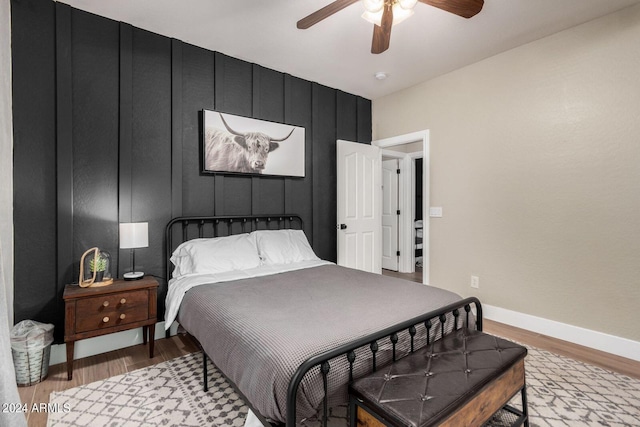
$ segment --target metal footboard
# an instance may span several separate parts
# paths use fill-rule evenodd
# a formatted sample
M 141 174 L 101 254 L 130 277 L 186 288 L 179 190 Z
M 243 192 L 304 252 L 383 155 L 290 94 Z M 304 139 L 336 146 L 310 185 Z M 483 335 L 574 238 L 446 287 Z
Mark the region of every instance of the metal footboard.
M 455 331 L 463 325 L 468 328 L 474 325 L 477 330 L 482 330 L 482 308 L 479 300 L 473 296 L 429 312 L 422 315 L 324 352 L 311 357 L 301 364 L 291 379 L 288 387 L 287 406 L 286 427 L 294 427 L 296 423 L 296 400 L 300 384 L 306 374 L 314 368 L 319 366 L 322 377 L 324 392 L 322 415 L 322 426 L 326 427 L 328 416 L 328 391 L 327 380 L 331 367 L 331 360 L 345 355 L 349 363 L 349 380 L 353 381 L 354 363 L 356 359 L 356 349 L 368 347 L 372 357 L 372 371 L 376 372 L 376 354 L 379 348 L 379 341 L 387 339 L 392 343 L 392 362 L 397 358 L 396 350 L 400 332 L 407 331 L 410 341 L 410 353 L 414 353 L 414 350 L 430 343 L 431 330 L 439 324 L 441 337 L 445 335 L 445 325 L 448 315 L 453 317 L 453 330 Z M 427 331 L 425 343 L 415 343 L 416 330 L 417 325 L 424 325 Z M 475 316 L 472 312 L 471 304 L 475 309 Z

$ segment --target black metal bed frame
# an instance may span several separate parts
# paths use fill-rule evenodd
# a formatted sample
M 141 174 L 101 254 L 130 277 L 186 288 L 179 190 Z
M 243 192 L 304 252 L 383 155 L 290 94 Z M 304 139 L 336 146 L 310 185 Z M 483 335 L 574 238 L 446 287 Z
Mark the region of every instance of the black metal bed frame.
M 302 380 L 308 372 L 319 366 L 322 377 L 324 393 L 322 419 L 322 425 L 326 427 L 328 419 L 328 375 L 331 369 L 331 360 L 341 357 L 346 357 L 349 364 L 349 381 L 353 381 L 354 363 L 356 359 L 356 349 L 368 347 L 372 356 L 372 372 L 377 370 L 376 355 L 379 349 L 379 341 L 388 339 L 392 347 L 392 363 L 398 359 L 396 349 L 400 333 L 407 332 L 410 338 L 410 354 L 416 349 L 430 344 L 432 329 L 440 326 L 440 336 L 444 336 L 447 317 L 453 316 L 453 331 L 457 330 L 461 323 L 470 328 L 472 320 L 476 330 L 482 330 L 483 325 L 482 308 L 480 301 L 473 296 L 456 302 L 347 343 L 331 350 L 314 355 L 300 365 L 290 380 L 287 393 L 287 402 L 286 423 L 274 424 L 279 426 L 294 427 L 296 423 L 296 399 L 299 386 Z M 299 223 L 299 229 L 303 229 L 302 219 L 297 215 L 281 215 L 213 216 L 174 217 L 167 225 L 165 231 L 167 278 L 171 277 L 171 264 L 169 259 L 173 250 L 172 228 L 177 224 L 182 224 L 181 242 L 189 240 L 189 225 L 196 225 L 198 230 L 197 238 L 209 237 L 205 230 L 205 225 L 210 222 L 213 227 L 212 237 L 217 237 L 235 234 L 233 223 L 240 224 L 240 233 L 258 230 L 261 222 L 265 223 L 265 229 L 273 229 L 272 225 L 276 223 L 277 229 L 293 228 L 292 224 Z M 426 332 L 426 343 L 415 343 L 418 325 L 424 325 Z M 207 356 L 203 348 L 203 362 L 204 390 L 208 391 Z M 256 411 L 234 384 L 228 380 L 263 423 L 267 420 Z M 226 226 L 226 230 L 220 231 L 221 224 Z M 465 317 L 460 319 L 462 309 Z M 471 312 L 474 305 L 475 313 Z
M 285 215 L 247 215 L 243 216 L 239 215 L 229 216 L 187 216 L 174 218 L 165 226 L 165 252 L 166 272 L 167 282 L 171 277 L 172 269 L 170 259 L 173 249 L 173 228 L 176 224 L 180 224 L 182 228 L 181 239 L 181 243 L 190 240 L 189 233 L 189 226 L 193 225 L 197 226 L 197 236 L 191 238 L 219 237 L 243 233 L 247 233 L 259 229 L 260 223 L 264 223 L 266 229 L 273 229 L 272 225 L 275 224 L 279 229 L 290 228 L 292 224 L 298 223 L 301 230 L 303 229 L 303 221 L 300 216 L 292 214 Z M 206 233 L 205 224 L 211 224 L 212 228 L 212 233 Z M 238 224 L 240 228 L 240 233 L 234 231 L 234 224 Z
M 392 345 L 392 363 L 397 360 L 396 348 L 399 339 L 398 334 L 406 330 L 410 337 L 410 353 L 415 352 L 416 346 L 414 338 L 417 331 L 415 326 L 424 324 L 426 331 L 426 341 L 424 345 L 430 345 L 430 332 L 435 325 L 434 320 L 438 320 L 440 327 L 440 337 L 445 335 L 445 326 L 448 314 L 453 315 L 453 332 L 460 328 L 460 309 L 465 310 L 464 324 L 468 329 L 471 325 L 471 304 L 475 305 L 475 326 L 477 330 L 482 330 L 482 308 L 479 300 L 473 296 L 448 305 L 350 342 L 331 350 L 313 356 L 304 361 L 294 374 L 289 384 L 287 396 L 287 418 L 286 427 L 294 427 L 296 420 L 296 398 L 299 385 L 305 374 L 318 365 L 322 374 L 324 391 L 322 423 L 323 427 L 327 426 L 328 413 L 327 390 L 327 377 L 330 370 L 330 360 L 342 356 L 346 356 L 349 363 L 349 382 L 354 381 L 353 368 L 356 357 L 355 350 L 368 346 L 372 354 L 372 372 L 376 372 L 376 353 L 379 348 L 379 341 L 389 339 Z

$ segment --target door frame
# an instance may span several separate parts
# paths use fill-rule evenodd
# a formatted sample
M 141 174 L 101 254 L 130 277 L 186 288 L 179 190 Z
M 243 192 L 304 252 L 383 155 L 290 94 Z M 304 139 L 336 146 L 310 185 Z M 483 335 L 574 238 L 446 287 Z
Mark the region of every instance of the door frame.
M 422 142 L 423 148 L 422 154 L 423 166 L 423 275 L 423 284 L 429 284 L 430 267 L 429 260 L 429 226 L 430 186 L 430 130 L 425 130 L 372 141 L 372 145 L 380 147 L 383 151 L 384 155 L 401 159 L 400 170 L 406 172 L 401 174 L 399 193 L 401 197 L 401 212 L 399 224 L 400 252 L 411 256 L 400 256 L 399 271 L 404 272 L 415 272 L 415 261 L 413 231 L 413 214 L 415 207 L 412 192 L 414 188 L 415 174 L 413 166 L 413 160 L 420 156 L 416 153 L 404 153 L 383 149 L 415 142 Z M 410 215 L 403 215 L 402 212 L 410 212 Z
M 402 174 L 402 159 L 395 154 L 401 154 L 396 152 L 382 149 L 382 169 L 384 169 L 385 156 L 388 161 L 395 161 L 394 174 L 396 169 L 400 169 Z M 396 222 L 395 231 L 396 246 L 394 250 L 400 251 L 402 243 L 400 239 L 401 215 L 393 214 Z M 403 199 L 401 181 L 399 177 L 396 180 L 396 210 L 400 210 L 403 209 L 402 203 Z M 381 180 L 382 186 L 382 194 L 381 198 L 382 204 L 381 218 L 384 226 L 384 206 L 385 192 L 389 190 L 384 186 L 384 173 Z M 406 272 L 401 269 L 400 264 L 402 257 L 397 255 L 396 254 L 395 269 L 391 271 Z M 384 249 L 384 231 L 381 236 L 382 246 Z M 383 269 L 384 267 L 384 259 L 383 250 L 381 253 Z
M 415 270 L 415 255 L 413 252 L 413 248 L 409 249 L 412 245 L 411 238 L 406 231 L 411 225 L 413 214 L 406 216 L 406 212 L 414 212 L 413 199 L 411 196 L 413 185 L 407 178 L 409 174 L 409 180 L 412 172 L 410 161 L 408 161 L 408 154 L 401 152 L 386 149 L 382 149 L 382 156 L 398 160 L 398 167 L 401 171 L 398 180 L 398 208 L 401 212 L 398 219 L 398 248 L 400 255 L 398 261 L 398 272 L 403 273 L 413 273 Z M 411 255 L 406 256 L 407 252 Z

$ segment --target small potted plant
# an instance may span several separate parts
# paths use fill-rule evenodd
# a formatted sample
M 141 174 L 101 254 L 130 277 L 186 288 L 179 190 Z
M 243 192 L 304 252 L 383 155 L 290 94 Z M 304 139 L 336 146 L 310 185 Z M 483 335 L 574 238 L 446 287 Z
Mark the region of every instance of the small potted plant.
M 94 257 L 89 260 L 89 269 L 91 273 L 96 273 L 95 282 L 102 282 L 106 268 L 107 263 L 105 258 L 101 256 L 97 256 L 99 257 Z

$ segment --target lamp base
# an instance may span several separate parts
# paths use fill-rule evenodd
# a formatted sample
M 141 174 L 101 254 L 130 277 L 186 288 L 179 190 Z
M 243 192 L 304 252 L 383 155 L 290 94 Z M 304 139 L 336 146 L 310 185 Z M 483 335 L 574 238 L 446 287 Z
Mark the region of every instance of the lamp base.
M 123 275 L 124 280 L 138 280 L 143 278 L 144 274 L 143 272 L 128 272 Z

